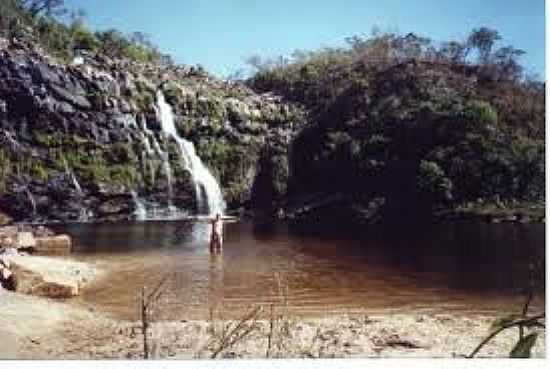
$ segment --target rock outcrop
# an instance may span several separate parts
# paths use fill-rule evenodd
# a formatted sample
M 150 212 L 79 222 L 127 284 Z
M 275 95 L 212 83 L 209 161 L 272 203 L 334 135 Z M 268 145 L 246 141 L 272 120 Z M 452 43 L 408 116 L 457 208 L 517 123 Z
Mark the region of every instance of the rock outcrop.
M 80 294 L 80 285 L 95 277 L 95 270 L 86 264 L 68 260 L 48 257 L 55 255 L 67 255 L 71 248 L 71 238 L 66 235 L 55 235 L 49 230 L 43 227 L 15 226 L 11 227 L 0 227 L 0 286 L 5 289 L 25 294 L 55 298 L 69 298 Z
M 155 96 L 160 89 L 174 110 L 176 127 L 181 136 L 194 143 L 198 154 L 218 179 L 231 209 L 249 204 L 261 153 L 274 147 L 284 151 L 296 128 L 305 122 L 302 110 L 270 94 L 257 94 L 240 84 L 225 82 L 183 67 L 140 64 L 123 60 L 111 60 L 105 57 L 86 55 L 78 66 L 58 63 L 35 46 L 5 42 L 0 50 L 0 187 L 0 212 L 15 221 L 34 220 L 74 221 L 131 219 L 136 209 L 134 194 L 161 207 L 171 204 L 191 212 L 196 208 L 194 190 L 174 140 L 162 133 L 158 117 Z
M 40 255 L 66 255 L 70 254 L 72 246 L 71 238 L 67 235 L 58 235 L 56 236 L 46 237 L 42 237 L 36 238 L 36 244 L 32 250 L 33 254 Z
M 11 291 L 15 291 L 17 288 L 17 280 L 15 274 L 11 270 L 11 262 L 7 255 L 0 255 L 0 288 L 4 288 Z
M 69 262 L 62 260 L 36 256 L 17 255 L 9 257 L 12 272 L 15 276 L 17 281 L 14 291 L 21 293 L 38 296 L 53 298 L 70 298 L 78 295 L 80 291 L 80 284 L 86 281 L 86 277 L 89 273 L 85 265 L 74 262 Z
M 56 235 L 50 230 L 44 227 L 33 227 L 21 225 L 15 226 L 0 227 L 0 250 L 6 253 L 6 249 L 12 249 L 16 252 L 23 252 L 35 255 L 67 255 L 71 252 L 72 246 L 71 238 L 67 235 Z

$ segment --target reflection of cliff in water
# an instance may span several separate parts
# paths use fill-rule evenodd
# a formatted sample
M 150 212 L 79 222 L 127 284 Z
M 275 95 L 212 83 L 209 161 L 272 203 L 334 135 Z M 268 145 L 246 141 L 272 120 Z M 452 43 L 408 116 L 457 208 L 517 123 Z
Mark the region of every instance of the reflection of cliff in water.
M 545 246 L 545 231 L 544 224 L 494 224 L 464 221 L 436 224 L 414 223 L 397 228 L 392 226 L 346 228 L 345 230 L 322 226 L 309 227 L 291 226 L 291 233 L 310 241 L 303 244 L 310 244 L 312 240 L 319 239 L 349 240 L 348 255 L 353 254 L 357 257 L 383 264 L 400 270 L 420 273 L 443 272 L 445 276 L 445 282 L 456 288 L 465 288 L 484 289 L 503 288 L 508 291 L 516 291 L 528 285 L 529 263 L 535 261 L 542 261 L 539 273 L 544 275 Z M 333 252 L 337 254 L 335 250 L 308 247 L 306 250 L 316 255 Z

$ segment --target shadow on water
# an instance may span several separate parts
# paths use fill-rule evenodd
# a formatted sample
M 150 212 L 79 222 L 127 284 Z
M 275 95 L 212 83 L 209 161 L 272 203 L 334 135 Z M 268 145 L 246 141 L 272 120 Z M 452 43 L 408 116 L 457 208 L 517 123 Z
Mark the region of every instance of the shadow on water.
M 529 262 L 545 259 L 545 224 L 492 224 L 481 222 L 463 221 L 435 224 L 403 224 L 398 228 L 390 226 L 340 229 L 307 228 L 291 227 L 295 233 L 302 237 L 308 251 L 317 254 L 323 254 L 323 249 L 312 249 L 307 247 L 314 239 L 334 240 L 320 244 L 330 248 L 333 244 L 347 243 L 345 257 L 363 259 L 365 263 L 372 262 L 404 272 L 421 273 L 437 272 L 453 288 L 501 290 L 508 292 L 517 292 L 527 285 Z
M 160 222 L 68 225 L 56 229 L 70 233 L 75 239 L 75 257 L 87 261 L 98 262 L 114 271 L 111 276 L 84 291 L 83 300 L 126 319 L 135 316 L 135 296 L 141 286 L 152 285 L 166 273 L 173 273 L 176 277 L 170 287 L 170 296 L 163 308 L 168 318 L 206 314 L 210 307 L 222 304 L 234 312 L 256 303 L 267 304 L 280 302 L 277 281 L 281 279 L 288 285 L 290 306 L 298 314 L 311 314 L 362 309 L 373 310 L 413 310 L 458 311 L 476 313 L 514 311 L 521 302 L 518 290 L 526 284 L 528 262 L 532 256 L 544 260 L 544 224 L 496 224 L 461 222 L 415 227 L 357 229 L 336 232 L 327 227 L 305 232 L 282 223 L 259 223 L 243 222 L 226 225 L 223 255 L 210 255 L 208 249 L 210 226 L 206 223 L 174 222 Z M 537 303 L 544 306 L 544 297 L 541 293 Z

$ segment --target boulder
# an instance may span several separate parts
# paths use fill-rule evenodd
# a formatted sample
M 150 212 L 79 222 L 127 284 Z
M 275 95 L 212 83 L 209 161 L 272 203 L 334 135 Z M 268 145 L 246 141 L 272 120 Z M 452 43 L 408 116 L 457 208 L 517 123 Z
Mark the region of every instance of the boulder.
M 16 234 L 15 243 L 15 247 L 18 249 L 26 249 L 33 250 L 37 244 L 37 241 L 32 233 L 33 232 L 20 232 Z
M 9 237 L 13 237 L 17 234 L 18 230 L 19 229 L 15 226 L 3 226 L 5 227 L 0 227 L 0 237 L 4 236 Z
M 8 268 L 0 266 L 0 282 L 2 282 L 2 283 L 7 280 L 12 276 L 12 273 Z
M 75 106 L 82 109 L 90 109 L 93 107 L 89 101 L 85 96 L 74 94 L 64 88 L 54 85 L 50 86 L 55 93 L 62 99 Z
M 113 198 L 108 200 L 101 203 L 97 210 L 102 216 L 106 216 L 124 214 L 131 214 L 133 210 L 133 204 L 128 202 L 125 197 L 119 197 Z
M 15 277 L 14 281 L 15 285 L 15 291 L 19 293 L 52 298 L 70 298 L 78 295 L 80 291 L 80 284 L 86 281 L 86 272 L 85 267 L 73 262 L 37 256 L 17 256 L 11 258 L 11 271 Z
M 54 236 L 55 234 L 52 230 L 46 227 L 42 226 L 39 226 L 33 229 L 33 233 L 35 236 L 36 237 L 41 237 Z
M 14 242 L 13 238 L 9 236 L 1 235 L 0 236 L 0 248 L 9 248 L 13 246 Z
M 40 296 L 58 299 L 69 298 L 74 297 L 79 295 L 79 284 L 73 281 L 67 282 L 43 281 L 32 288 L 31 294 L 36 296 Z
M 5 268 L 10 269 L 11 265 L 11 263 L 7 255 L 3 255 L 0 255 L 0 268 Z
M 8 268 L 0 266 L 0 287 L 10 291 L 16 291 L 17 287 L 17 279 L 15 274 L 11 272 Z
M 42 255 L 68 255 L 71 251 L 72 245 L 71 238 L 67 235 L 57 235 L 59 236 L 41 237 L 36 238 L 36 244 L 32 251 L 33 251 L 33 254 Z
M 0 251 L 0 255 L 8 257 L 14 256 L 18 256 L 19 254 L 19 253 L 16 248 L 10 247 L 8 247 L 1 250 Z
M 13 220 L 12 218 L 0 211 L 0 226 L 7 225 L 5 224 L 10 224 Z

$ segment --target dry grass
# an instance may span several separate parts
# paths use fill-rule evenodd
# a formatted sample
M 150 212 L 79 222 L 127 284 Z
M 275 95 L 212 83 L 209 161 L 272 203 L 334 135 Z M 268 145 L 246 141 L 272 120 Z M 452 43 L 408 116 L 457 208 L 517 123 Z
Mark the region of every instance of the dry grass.
M 148 295 L 145 287 L 143 287 L 141 291 L 140 302 L 140 310 L 141 326 L 143 341 L 143 358 L 148 359 L 151 357 L 158 357 L 158 349 L 160 338 L 160 334 L 154 332 L 150 332 L 150 324 L 160 312 L 160 302 L 162 297 L 166 291 L 165 286 L 166 284 L 172 276 L 170 275 L 165 275 L 152 291 Z M 152 342 L 150 346 L 150 338 L 152 338 Z
M 240 319 L 233 321 L 226 321 L 223 319 L 215 319 L 213 312 L 211 315 L 210 328 L 209 326 L 210 339 L 207 345 L 208 350 L 211 351 L 210 358 L 214 359 L 218 357 L 222 352 L 231 348 L 247 339 L 253 332 L 260 330 L 259 318 L 262 311 L 261 306 L 257 306 L 244 314 Z

